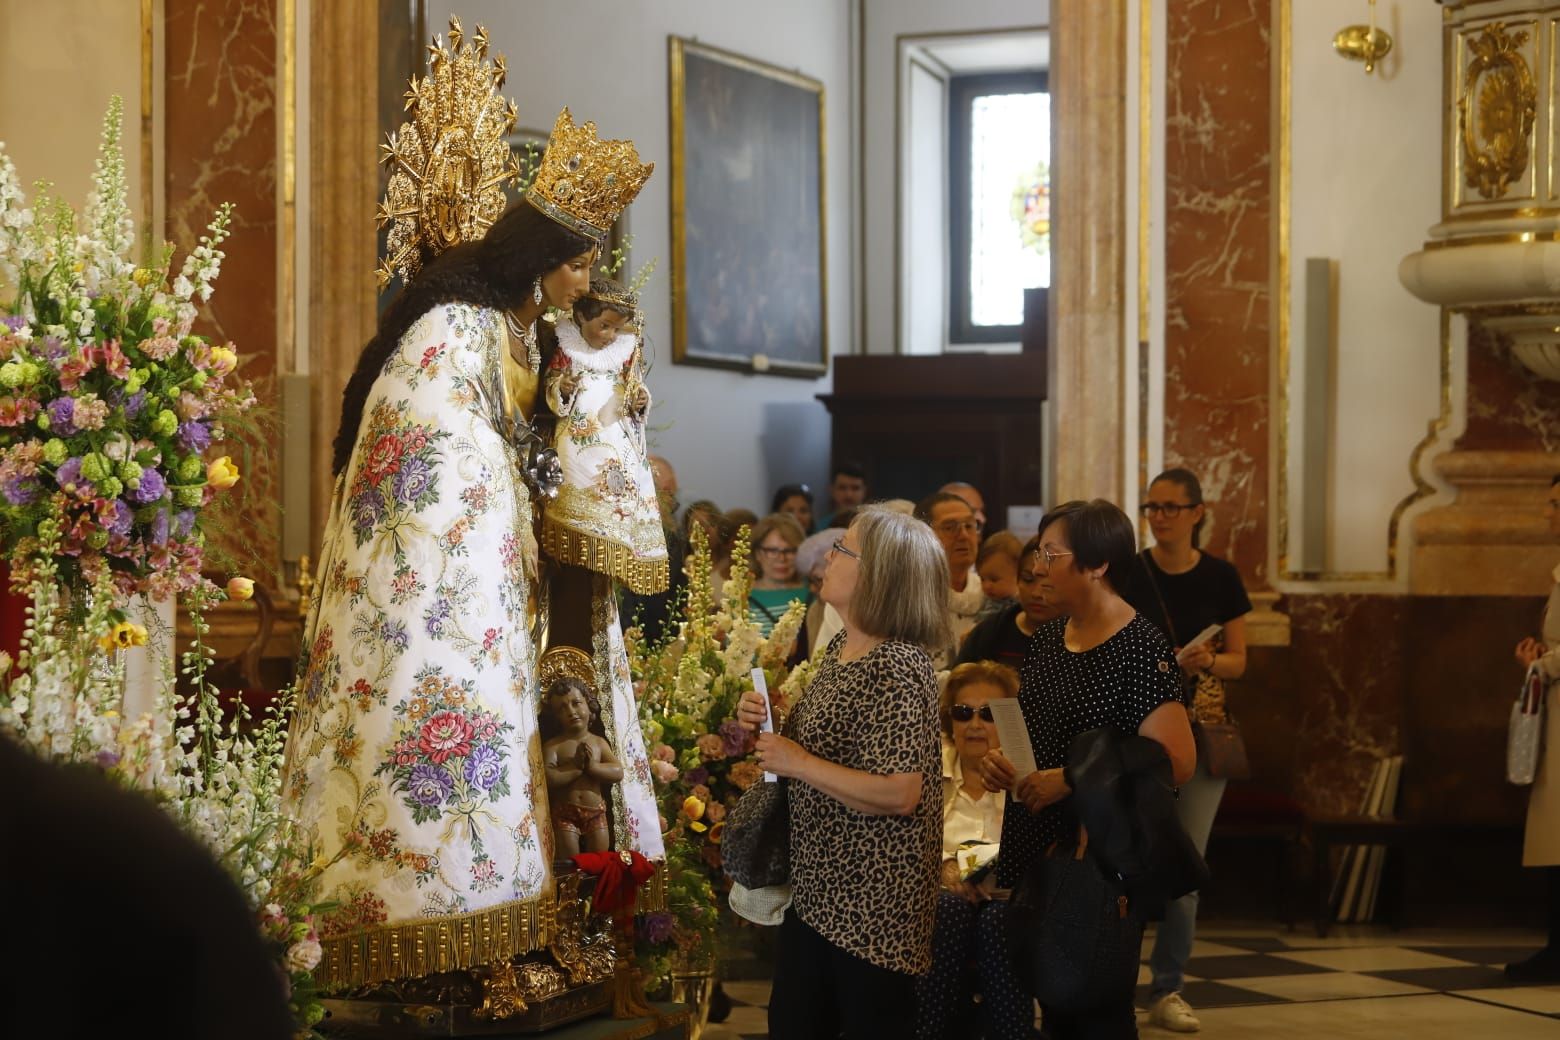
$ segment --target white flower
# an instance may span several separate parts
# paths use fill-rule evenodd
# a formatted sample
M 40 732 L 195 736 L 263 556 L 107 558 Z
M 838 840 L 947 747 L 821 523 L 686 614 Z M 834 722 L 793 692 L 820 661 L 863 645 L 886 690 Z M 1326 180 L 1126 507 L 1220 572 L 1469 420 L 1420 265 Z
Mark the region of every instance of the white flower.
M 322 956 L 322 947 L 318 941 L 306 939 L 293 944 L 288 950 L 286 956 L 286 964 L 291 971 L 298 972 L 312 971 L 318 964 Z

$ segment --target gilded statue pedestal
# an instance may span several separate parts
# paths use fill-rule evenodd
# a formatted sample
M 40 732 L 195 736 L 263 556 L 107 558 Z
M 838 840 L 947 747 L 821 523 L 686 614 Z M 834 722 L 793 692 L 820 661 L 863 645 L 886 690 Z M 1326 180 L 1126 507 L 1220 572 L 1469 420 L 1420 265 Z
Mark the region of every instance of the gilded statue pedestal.
M 519 955 L 503 964 L 369 986 L 322 1001 L 326 1015 L 318 1029 L 330 1035 L 393 1038 L 532 1035 L 549 1032 L 569 1024 L 611 1013 L 616 960 L 611 918 L 590 911 L 589 896 L 596 879 L 573 871 L 556 878 L 554 909 L 549 920 L 547 948 Z M 686 1036 L 688 1014 L 685 1008 L 673 1014 L 681 1024 L 674 1032 L 591 1032 L 580 1036 L 608 1038 Z M 653 1019 L 615 1021 L 603 1018 L 604 1025 L 627 1025 L 635 1021 L 660 1028 Z M 653 904 L 665 897 L 653 883 L 646 902 Z

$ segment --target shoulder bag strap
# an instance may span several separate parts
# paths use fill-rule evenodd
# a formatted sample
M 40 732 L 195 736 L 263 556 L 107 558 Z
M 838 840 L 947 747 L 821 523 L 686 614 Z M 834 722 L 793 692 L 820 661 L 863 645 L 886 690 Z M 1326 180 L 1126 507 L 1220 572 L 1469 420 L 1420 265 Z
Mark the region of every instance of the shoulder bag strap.
M 1168 627 L 1173 649 L 1181 643 L 1175 631 L 1173 620 L 1169 611 L 1158 582 L 1155 578 L 1152 565 L 1149 558 L 1150 550 L 1144 548 L 1139 555 L 1139 561 L 1143 567 L 1160 607 Z

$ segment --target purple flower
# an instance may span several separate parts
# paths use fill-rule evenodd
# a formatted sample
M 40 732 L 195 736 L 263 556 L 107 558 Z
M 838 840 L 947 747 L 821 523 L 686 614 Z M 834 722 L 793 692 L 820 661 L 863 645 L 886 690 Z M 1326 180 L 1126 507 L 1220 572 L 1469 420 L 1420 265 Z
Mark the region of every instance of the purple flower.
M 383 499 L 376 489 L 366 489 L 352 500 L 351 507 L 353 524 L 360 534 L 365 534 L 376 526 L 384 516 L 385 508 Z
M 733 720 L 728 720 L 720 726 L 719 733 L 723 741 L 722 749 L 727 758 L 733 758 L 740 757 L 746 749 L 747 732 L 740 722 Z
M 138 417 L 145 405 L 146 393 L 139 390 L 123 399 L 122 405 L 126 419 L 133 420 Z
M 79 431 L 74 422 L 74 399 L 67 397 L 62 397 L 56 399 L 48 404 L 45 409 L 50 418 L 50 429 L 53 434 L 63 437 L 73 435 Z
M 648 942 L 658 945 L 668 942 L 673 937 L 675 922 L 671 913 L 663 912 L 644 914 L 640 919 L 639 927 Z
M 170 517 L 167 509 L 158 509 L 150 521 L 149 542 L 155 546 L 165 546 L 168 540 L 170 529 Z
M 431 480 L 430 470 L 426 463 L 420 459 L 413 457 L 403 459 L 401 465 L 393 480 L 393 490 L 396 500 L 404 505 L 411 505 L 428 490 Z
M 444 621 L 448 619 L 451 613 L 451 604 L 447 598 L 441 597 L 435 600 L 425 613 L 425 627 L 429 636 L 436 637 L 440 635 Z
M 46 336 L 42 342 L 42 351 L 45 357 L 52 362 L 59 361 L 67 352 L 65 344 L 56 336 Z
M 13 315 L 0 318 L 0 325 L 6 326 L 10 331 L 14 332 L 18 330 L 27 322 L 20 316 Z
M 139 505 L 148 505 L 158 501 L 163 498 L 167 491 L 166 481 L 157 468 L 150 468 L 143 471 L 139 480 L 139 487 L 129 492 L 127 497 L 133 502 Z
M 174 537 L 182 540 L 188 538 L 192 531 L 195 521 L 195 512 L 191 509 L 181 509 L 174 514 Z
M 55 474 L 56 483 L 62 490 L 73 486 L 90 488 L 90 482 L 85 481 L 81 475 L 82 457 L 70 457 L 58 467 Z
M 381 623 L 380 630 L 381 641 L 388 645 L 391 645 L 403 650 L 409 645 L 409 640 L 404 622 L 397 620 L 387 619 Z
M 709 778 L 709 773 L 708 769 L 702 766 L 697 766 L 683 774 L 684 781 L 691 786 L 695 786 L 701 784 L 706 783 Z
M 479 790 L 488 791 L 503 777 L 504 767 L 502 755 L 490 745 L 482 744 L 476 746 L 466 760 L 463 772 L 465 779 Z
M 107 528 L 111 534 L 119 536 L 127 536 L 130 532 L 133 522 L 133 512 L 129 505 L 120 498 L 113 501 L 113 517 L 107 522 Z
M 28 505 L 37 500 L 42 487 L 34 477 L 18 476 L 9 477 L 0 488 L 0 492 L 9 504 L 16 506 Z
M 452 791 L 453 781 L 447 772 L 440 766 L 425 763 L 414 767 L 407 783 L 408 794 L 415 802 L 428 807 L 438 807 Z
M 196 453 L 205 451 L 211 444 L 211 431 L 208 423 L 196 419 L 179 424 L 177 437 L 180 444 L 187 452 Z

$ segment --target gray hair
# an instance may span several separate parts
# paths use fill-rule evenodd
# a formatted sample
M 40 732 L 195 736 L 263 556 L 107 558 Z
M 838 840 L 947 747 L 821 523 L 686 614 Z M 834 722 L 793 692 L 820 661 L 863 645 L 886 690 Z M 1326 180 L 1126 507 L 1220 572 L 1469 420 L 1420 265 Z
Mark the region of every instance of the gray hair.
M 858 576 L 849 611 L 856 625 L 869 634 L 918 644 L 935 652 L 953 643 L 950 625 L 950 582 L 948 566 L 942 545 L 930 528 L 915 518 L 876 506 L 862 508 L 852 526 L 858 533 L 860 558 Z

